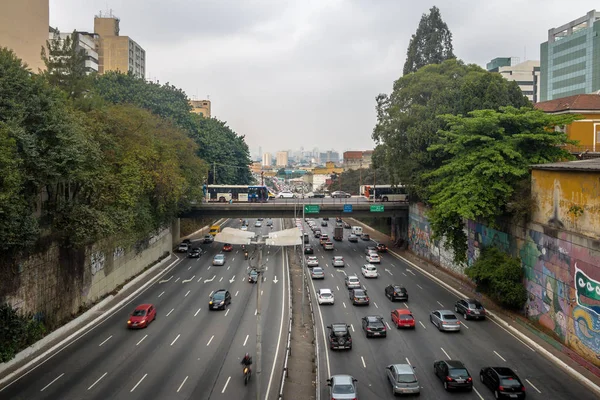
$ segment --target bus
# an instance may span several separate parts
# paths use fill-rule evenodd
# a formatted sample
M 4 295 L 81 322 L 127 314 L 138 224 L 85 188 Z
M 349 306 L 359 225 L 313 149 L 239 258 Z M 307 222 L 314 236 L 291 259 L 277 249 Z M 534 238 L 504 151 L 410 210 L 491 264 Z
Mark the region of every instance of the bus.
M 364 185 L 360 187 L 360 193 L 370 200 L 374 198 L 375 200 L 384 202 L 391 201 L 405 202 L 408 201 L 408 195 L 406 189 L 403 185 Z
M 207 185 L 206 198 L 208 202 L 267 202 L 269 198 L 268 190 L 267 186 L 254 185 Z

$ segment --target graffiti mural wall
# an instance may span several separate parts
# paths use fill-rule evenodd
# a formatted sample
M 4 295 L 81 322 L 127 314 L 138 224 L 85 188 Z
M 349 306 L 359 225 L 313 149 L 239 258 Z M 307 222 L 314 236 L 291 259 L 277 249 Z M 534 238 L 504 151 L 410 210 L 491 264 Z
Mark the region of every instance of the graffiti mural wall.
M 530 319 L 553 331 L 563 343 L 596 365 L 600 367 L 600 250 L 600 242 L 593 239 L 563 231 L 550 230 L 546 233 L 543 226 L 531 223 L 526 229 L 515 227 L 508 233 L 495 230 L 470 220 L 467 224 L 468 245 L 467 264 L 472 265 L 479 255 L 482 248 L 488 246 L 495 246 L 510 254 L 521 258 L 529 297 L 525 311 Z M 409 248 L 416 254 L 440 266 L 462 273 L 465 269 L 449 266 L 453 257 L 445 258 L 443 264 L 440 255 L 440 244 L 431 239 L 432 235 L 425 213 L 424 207 L 411 206 L 409 216 Z

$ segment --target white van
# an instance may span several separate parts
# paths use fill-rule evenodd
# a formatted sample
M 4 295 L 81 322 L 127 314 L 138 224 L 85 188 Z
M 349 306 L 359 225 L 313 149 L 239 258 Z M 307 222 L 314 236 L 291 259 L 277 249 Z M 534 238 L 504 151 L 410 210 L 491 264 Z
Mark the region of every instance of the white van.
M 352 234 L 354 234 L 358 236 L 362 235 L 363 231 L 362 227 L 360 226 L 352 226 L 351 230 Z

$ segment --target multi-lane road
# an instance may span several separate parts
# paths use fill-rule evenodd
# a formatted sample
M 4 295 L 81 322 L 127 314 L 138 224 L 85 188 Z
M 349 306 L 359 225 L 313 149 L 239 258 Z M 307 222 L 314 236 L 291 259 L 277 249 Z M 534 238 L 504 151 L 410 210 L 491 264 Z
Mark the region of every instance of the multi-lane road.
M 327 398 L 329 394 L 325 379 L 336 374 L 349 374 L 358 379 L 358 392 L 360 400 L 393 398 L 391 386 L 385 375 L 385 367 L 391 364 L 410 364 L 414 366 L 421 385 L 421 399 L 494 399 L 492 392 L 479 381 L 479 370 L 486 366 L 507 366 L 513 369 L 524 382 L 528 399 L 560 400 L 565 399 L 598 399 L 593 393 L 543 356 L 491 320 L 465 322 L 461 315 L 462 330 L 458 333 L 439 332 L 429 321 L 429 312 L 436 309 L 453 309 L 457 297 L 389 253 L 383 253 L 378 278 L 367 280 L 361 276 L 360 267 L 366 263 L 364 248 L 375 243 L 362 241 L 352 243 L 347 241 L 349 230 L 344 231 L 344 241 L 335 243 L 335 251 L 324 251 L 307 227 L 320 266 L 325 268 L 326 279 L 310 281 L 313 302 L 315 306 L 316 332 L 320 348 L 319 354 L 321 398 Z M 433 373 L 433 361 L 444 359 L 460 360 L 465 364 L 474 380 L 474 390 L 469 393 L 446 393 L 442 383 Z M 327 325 L 336 322 L 348 323 L 351 327 L 353 346 L 351 350 L 329 350 L 326 339 Z M 344 283 L 345 275 L 358 275 L 370 298 L 370 306 L 355 306 L 351 304 Z M 382 315 L 390 327 L 386 338 L 366 338 L 361 326 L 361 318 L 367 315 Z M 417 321 L 415 330 L 398 330 L 392 324 L 389 313 L 396 308 L 409 308 Z M 392 303 L 384 296 L 384 288 L 391 283 L 403 284 L 408 290 L 409 301 Z M 331 288 L 335 296 L 335 305 L 317 305 L 314 290 L 320 288 Z M 331 260 L 334 255 L 343 256 L 346 262 L 345 268 L 333 268 Z M 331 220 L 328 227 L 322 228 L 331 238 L 335 221 Z
M 170 271 L 123 307 L 65 348 L 14 381 L 0 388 L 0 398 L 15 400 L 59 399 L 63 400 L 150 399 L 255 399 L 256 373 L 248 385 L 244 385 L 240 361 L 246 352 L 250 353 L 256 363 L 256 285 L 247 282 L 247 264 L 240 246 L 235 246 L 232 252 L 226 254 L 225 266 L 211 266 L 212 257 L 221 251 L 221 243 L 205 244 L 194 243 L 201 246 L 205 252 L 199 259 L 188 259 L 183 253 Z M 285 345 L 285 338 L 289 318 L 288 269 L 286 253 L 277 248 L 265 247 L 263 262 L 267 263 L 262 288 L 263 366 L 261 376 L 262 399 L 276 399 L 279 390 Z M 144 330 L 126 330 L 128 316 L 137 304 L 152 303 L 157 307 L 157 319 Z M 232 302 L 226 311 L 208 311 L 209 295 L 217 289 L 230 290 Z M 250 230 L 266 234 L 270 227 L 254 228 L 254 220 L 250 220 Z M 281 220 L 274 220 L 274 230 L 280 229 Z M 228 223 L 231 227 L 239 227 L 239 222 L 235 220 Z

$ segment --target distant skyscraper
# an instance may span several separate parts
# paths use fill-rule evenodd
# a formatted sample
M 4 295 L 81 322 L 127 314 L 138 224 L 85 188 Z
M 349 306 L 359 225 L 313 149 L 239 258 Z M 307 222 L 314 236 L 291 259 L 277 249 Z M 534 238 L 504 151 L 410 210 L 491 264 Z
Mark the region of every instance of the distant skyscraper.
M 271 167 L 272 163 L 272 158 L 271 153 L 267 153 L 264 153 L 262 157 L 262 166 L 265 167 Z
M 491 72 L 498 72 L 506 79 L 510 81 L 516 81 L 523 93 L 531 101 L 535 103 L 539 101 L 540 97 L 540 87 L 539 83 L 540 71 L 540 61 L 531 60 L 519 63 L 518 59 L 506 57 L 501 58 L 496 58 L 486 65 L 487 70 Z
M 286 167 L 288 164 L 288 152 L 286 151 L 279 151 L 278 153 L 277 151 L 276 162 L 276 166 L 279 167 Z

